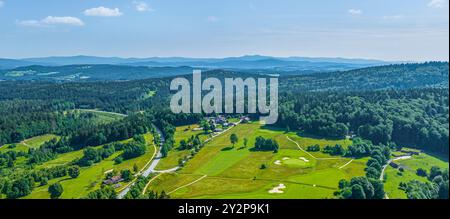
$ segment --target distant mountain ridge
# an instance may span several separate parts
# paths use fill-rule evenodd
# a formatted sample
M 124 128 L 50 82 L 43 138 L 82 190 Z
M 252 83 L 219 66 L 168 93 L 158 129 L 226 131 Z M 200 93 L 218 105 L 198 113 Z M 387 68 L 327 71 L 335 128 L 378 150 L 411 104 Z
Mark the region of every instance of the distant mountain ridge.
M 281 89 L 297 89 L 301 91 L 305 90 L 328 89 L 341 89 L 346 90 L 359 89 L 363 86 L 373 89 L 378 89 L 381 87 L 404 88 L 415 87 L 448 87 L 449 67 L 448 62 L 427 62 L 429 63 L 397 64 L 363 68 L 345 71 L 323 72 L 280 72 L 269 70 L 250 71 L 241 70 L 241 71 L 218 69 L 215 70 L 203 69 L 204 75 L 213 76 L 219 75 L 223 72 L 235 75 L 232 77 L 258 77 L 262 75 L 271 75 L 276 74 L 280 75 L 280 80 L 289 81 L 289 83 L 281 83 L 288 86 Z M 68 82 L 91 81 L 124 81 L 146 79 L 156 79 L 161 80 L 174 77 L 183 76 L 191 76 L 194 69 L 199 69 L 188 66 L 176 67 L 157 67 L 135 66 L 113 65 L 78 65 L 56 66 L 42 66 L 36 65 L 32 66 L 21 67 L 10 70 L 0 70 L 0 81 L 47 81 Z
M 392 62 L 364 59 L 327 58 L 291 57 L 278 57 L 255 55 L 249 55 L 238 57 L 216 58 L 198 58 L 176 57 L 160 57 L 138 58 L 104 57 L 90 56 L 81 56 L 40 57 L 36 58 L 14 59 L 0 59 L 0 69 L 10 69 L 32 65 L 53 66 L 76 65 L 97 65 L 101 64 L 110 65 L 140 66 L 155 67 L 175 67 L 186 66 L 213 69 L 217 68 L 228 69 L 270 69 L 284 71 L 298 70 L 299 71 L 326 71 L 347 70 L 365 67 L 392 64 Z
M 183 67 L 154 67 L 136 66 L 110 65 L 99 64 L 97 65 L 75 65 L 53 66 L 45 66 L 37 65 L 20 67 L 8 70 L 0 70 L 0 80 L 21 80 L 44 81 L 93 81 L 97 80 L 110 81 L 118 81 L 133 80 L 149 78 L 159 78 L 187 74 L 192 73 L 193 68 L 185 66 Z
M 34 65 L 40 64 L 30 61 L 22 60 L 10 59 L 6 59 L 0 58 L 0 69 L 11 69 L 19 67 Z

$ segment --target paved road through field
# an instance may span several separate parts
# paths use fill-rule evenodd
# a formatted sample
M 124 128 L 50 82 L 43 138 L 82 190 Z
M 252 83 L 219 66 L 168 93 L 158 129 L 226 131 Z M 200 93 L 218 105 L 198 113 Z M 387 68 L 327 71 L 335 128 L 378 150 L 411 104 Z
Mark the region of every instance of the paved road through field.
M 391 163 L 398 160 L 410 159 L 412 157 L 409 155 L 405 156 L 402 156 L 394 158 L 389 160 L 386 165 L 383 166 L 380 176 L 379 180 L 381 180 L 381 182 L 384 178 L 384 173 L 386 169 L 389 165 Z M 388 195 L 386 193 L 385 195 L 385 199 L 389 199 Z
M 152 125 L 158 134 L 160 139 L 160 147 L 156 149 L 157 151 L 156 157 L 154 157 L 151 163 L 147 169 L 143 171 L 140 175 L 145 176 L 143 177 L 148 177 L 151 173 L 155 172 L 155 168 L 160 161 L 162 157 L 161 150 L 160 150 L 165 141 L 165 138 L 162 132 L 159 128 L 152 124 Z M 128 193 L 130 189 L 134 184 L 134 182 L 126 186 L 126 188 L 119 192 L 118 196 L 117 197 L 118 199 L 122 199 Z

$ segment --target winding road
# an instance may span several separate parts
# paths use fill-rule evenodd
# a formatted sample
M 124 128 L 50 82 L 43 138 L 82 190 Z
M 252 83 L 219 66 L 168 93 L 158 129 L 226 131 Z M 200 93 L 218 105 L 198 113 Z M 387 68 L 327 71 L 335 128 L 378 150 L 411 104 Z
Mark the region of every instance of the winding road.
M 147 169 L 137 174 L 136 176 L 143 175 L 141 176 L 147 177 L 152 173 L 156 172 L 155 169 L 162 157 L 161 151 L 160 149 L 164 143 L 165 142 L 165 138 L 161 130 L 153 124 L 152 125 L 158 134 L 160 139 L 160 147 L 156 149 L 156 156 L 153 156 L 150 164 Z M 118 199 L 122 199 L 129 192 L 131 187 L 134 185 L 135 181 L 133 181 L 133 182 L 127 185 L 124 189 L 120 191 L 117 197 Z
M 384 180 L 384 173 L 386 169 L 390 164 L 391 163 L 398 160 L 410 159 L 412 157 L 409 155 L 405 155 L 407 156 L 402 156 L 394 158 L 389 160 L 386 165 L 383 166 L 380 176 L 379 180 Z M 385 194 L 385 199 L 389 199 L 389 198 L 386 192 Z

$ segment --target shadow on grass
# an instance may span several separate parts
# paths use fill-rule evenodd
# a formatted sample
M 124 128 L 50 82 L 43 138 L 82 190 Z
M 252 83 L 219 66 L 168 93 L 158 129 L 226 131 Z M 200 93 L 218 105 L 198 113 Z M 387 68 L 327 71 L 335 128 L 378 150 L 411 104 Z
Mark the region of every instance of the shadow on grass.
M 249 151 L 252 152 L 269 152 L 278 153 L 273 150 L 266 150 L 258 149 L 254 147 L 252 148 L 250 148 Z
M 272 125 L 265 125 L 260 128 L 263 129 L 273 131 L 280 131 L 284 133 L 285 134 L 289 133 L 293 133 L 295 132 L 297 136 L 302 137 L 312 138 L 316 139 L 333 140 L 345 140 L 345 138 L 340 138 L 323 136 L 306 133 L 302 131 L 296 130 L 288 131 L 284 128 L 277 127 Z
M 235 147 L 229 146 L 231 147 L 226 147 L 221 149 L 221 151 L 229 151 L 233 149 Z

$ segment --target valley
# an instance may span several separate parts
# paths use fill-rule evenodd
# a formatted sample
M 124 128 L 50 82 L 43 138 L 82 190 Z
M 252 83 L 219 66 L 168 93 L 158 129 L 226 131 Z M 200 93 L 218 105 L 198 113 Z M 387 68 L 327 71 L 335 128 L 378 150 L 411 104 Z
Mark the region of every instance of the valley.
M 257 122 L 259 115 L 243 114 L 175 114 L 169 111 L 167 104 L 172 94 L 168 88 L 171 77 L 137 80 L 132 77 L 127 80 L 77 82 L 14 80 L 0 81 L 0 96 L 0 112 L 5 116 L 0 119 L 0 199 L 44 199 L 55 198 L 51 186 L 58 185 L 63 189 L 57 198 L 64 199 L 327 199 L 369 199 L 444 198 L 448 176 L 448 82 L 448 63 L 425 63 L 418 64 L 382 66 L 340 72 L 280 76 L 280 117 L 274 125 L 262 125 Z M 255 76 L 246 73 L 221 70 L 205 71 L 205 77 L 213 76 L 221 80 L 228 77 Z

